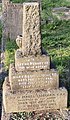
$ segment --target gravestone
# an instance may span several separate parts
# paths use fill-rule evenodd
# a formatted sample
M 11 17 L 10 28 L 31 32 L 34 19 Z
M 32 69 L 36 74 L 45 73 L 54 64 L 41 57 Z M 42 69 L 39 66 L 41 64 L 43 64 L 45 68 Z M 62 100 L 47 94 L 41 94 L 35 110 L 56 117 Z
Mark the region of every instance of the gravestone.
M 38 2 L 35 2 L 31 3 L 24 3 L 23 6 L 23 22 L 24 20 L 22 27 L 23 25 L 23 32 L 22 36 L 18 36 L 16 40 L 16 42 L 19 47 L 19 48 L 15 53 L 15 63 L 10 65 L 9 72 L 9 77 L 5 78 L 5 80 L 3 86 L 3 100 L 4 108 L 6 113 L 18 112 L 22 112 L 27 111 L 25 112 L 35 111 L 57 109 L 63 109 L 67 108 L 67 90 L 64 88 L 59 88 L 59 75 L 57 71 L 53 69 L 50 69 L 50 58 L 49 56 L 42 53 L 41 46 L 41 40 L 40 21 L 40 7 Z

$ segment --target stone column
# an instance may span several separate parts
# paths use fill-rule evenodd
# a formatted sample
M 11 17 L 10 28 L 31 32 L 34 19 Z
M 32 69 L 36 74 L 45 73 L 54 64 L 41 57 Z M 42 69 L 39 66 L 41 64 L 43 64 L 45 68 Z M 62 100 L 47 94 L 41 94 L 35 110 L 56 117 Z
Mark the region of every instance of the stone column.
M 39 3 L 35 2 L 31 3 L 24 3 L 23 6 L 23 33 L 22 44 L 22 48 L 24 52 L 25 55 L 32 55 L 41 54 L 41 40 L 40 25 L 40 14 Z

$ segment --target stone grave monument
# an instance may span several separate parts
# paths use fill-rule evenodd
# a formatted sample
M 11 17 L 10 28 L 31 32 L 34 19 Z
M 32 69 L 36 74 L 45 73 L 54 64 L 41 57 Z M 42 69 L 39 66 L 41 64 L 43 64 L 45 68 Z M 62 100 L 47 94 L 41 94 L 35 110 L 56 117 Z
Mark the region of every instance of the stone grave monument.
M 23 3 L 23 22 L 24 20 L 22 27 L 23 27 L 23 31 L 22 36 L 18 36 L 16 40 L 16 42 L 19 47 L 15 54 L 15 63 L 10 65 L 9 72 L 9 77 L 5 78 L 5 80 L 3 86 L 3 102 L 4 108 L 6 113 L 18 112 L 22 112 L 27 111 L 25 112 L 35 111 L 55 109 L 63 109 L 67 108 L 67 90 L 64 88 L 59 88 L 59 76 L 58 72 L 54 69 L 50 69 L 50 59 L 49 55 L 47 55 L 43 54 L 41 46 L 41 40 L 40 21 L 40 7 L 38 2 L 34 2 L 32 3 Z

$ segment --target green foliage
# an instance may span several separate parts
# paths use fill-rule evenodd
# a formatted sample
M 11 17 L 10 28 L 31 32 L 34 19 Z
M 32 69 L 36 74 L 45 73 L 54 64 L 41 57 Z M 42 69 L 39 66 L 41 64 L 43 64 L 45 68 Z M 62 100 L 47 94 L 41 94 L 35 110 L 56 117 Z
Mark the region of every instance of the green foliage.
M 21 3 L 25 2 L 25 0 L 10 0 L 14 3 Z
M 49 20 L 53 20 L 53 22 L 55 18 L 52 14 L 52 8 L 57 7 L 66 6 L 70 6 L 70 2 L 65 0 L 42 0 L 41 3 L 42 9 L 41 14 L 42 20 L 46 21 Z M 60 16 L 64 13 L 61 14 L 60 12 Z
M 51 57 L 51 58 L 53 62 L 56 66 L 57 70 L 59 71 L 60 77 L 60 86 L 64 86 L 68 89 L 69 95 L 69 102 L 70 100 L 70 51 L 69 53 L 70 49 L 70 31 L 69 33 L 70 29 L 70 20 L 66 21 L 67 20 L 59 20 L 55 17 L 52 14 L 52 8 L 55 7 L 66 6 L 70 6 L 70 2 L 69 2 L 65 0 L 61 1 L 63 0 L 42 0 L 42 13 L 41 11 L 42 20 L 45 21 L 45 22 L 46 23 L 41 25 L 42 35 L 42 44 L 43 46 L 47 51 Z M 50 18 L 50 23 L 49 21 Z M 70 101 L 69 104 L 70 106 Z
M 69 60 L 70 52 L 69 54 L 70 46 L 70 32 L 69 34 L 70 28 L 70 21 L 64 21 L 66 20 L 62 21 L 57 20 L 57 21 L 52 22 L 54 23 L 49 23 L 45 26 L 44 24 L 42 27 L 42 43 L 45 49 L 49 51 L 49 53 L 52 57 L 54 59 L 53 62 L 54 60 L 57 66 L 60 65 L 61 65 L 59 61 L 63 60 L 62 61 L 62 65 L 65 66 L 67 66 L 67 63 L 66 65 L 68 58 Z M 59 62 L 56 62 L 57 61 Z
M 70 28 L 70 21 L 61 20 L 57 20 L 55 19 L 54 21 L 49 23 L 46 25 L 42 25 L 42 43 L 43 47 L 47 50 L 50 55 L 53 62 L 56 66 L 57 70 L 59 71 L 60 77 L 60 85 L 63 86 L 64 86 L 68 89 L 69 93 L 69 100 L 70 98 L 70 63 L 69 65 L 70 61 L 70 51 L 69 53 L 70 49 L 70 32 L 69 34 Z M 70 106 L 70 103 L 69 104 Z
M 57 20 L 57 21 L 52 22 L 54 23 L 48 23 L 47 26 L 43 25 L 42 28 L 42 39 L 43 45 L 45 40 L 47 49 L 51 49 L 56 48 L 60 46 L 65 48 L 69 46 L 70 42 L 70 32 L 69 34 L 70 26 L 70 21 L 64 21 L 66 20 L 62 21 Z
M 5 57 L 5 68 L 8 70 L 10 63 L 13 63 L 14 62 L 15 50 L 18 48 L 15 41 L 9 40 L 7 40 L 6 44 Z
M 47 7 L 51 7 L 51 8 L 55 7 L 66 6 L 70 6 L 70 1 L 62 0 L 42 0 L 42 5 L 43 9 L 47 10 L 46 9 Z
M 12 1 L 14 3 L 20 3 L 32 1 L 30 0 L 9 0 Z
M 41 0 L 42 4 L 44 10 L 45 9 L 48 7 L 46 6 L 50 7 L 54 7 L 65 6 L 69 6 L 70 4 L 70 2 L 65 0 L 62 1 L 62 0 L 57 1 L 59 0 Z M 15 3 L 21 3 L 25 2 L 34 1 L 32 0 L 9 0 Z M 40 0 L 36 0 L 39 1 L 40 1 Z

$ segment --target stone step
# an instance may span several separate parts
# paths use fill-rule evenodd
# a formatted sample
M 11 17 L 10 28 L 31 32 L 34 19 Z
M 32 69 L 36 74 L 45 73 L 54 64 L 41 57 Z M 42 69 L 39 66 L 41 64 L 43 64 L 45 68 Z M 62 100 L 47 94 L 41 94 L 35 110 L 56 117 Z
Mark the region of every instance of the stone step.
M 44 110 L 55 109 L 66 108 L 67 106 L 67 90 L 64 88 L 57 89 L 47 90 L 48 89 L 44 90 L 45 89 L 39 90 L 26 90 L 18 92 L 16 91 L 17 92 L 13 92 L 11 91 L 9 82 L 6 80 L 3 85 L 3 101 L 5 109 L 5 110 L 7 113 L 16 112 L 20 112 L 27 111 L 25 112 L 35 111 Z
M 44 71 L 46 70 L 35 71 L 31 71 L 17 72 L 15 69 L 14 65 L 13 64 L 10 66 L 9 73 L 9 80 L 11 87 L 12 90 L 15 91 L 27 89 L 44 89 L 42 88 L 47 89 L 45 88 L 49 89 L 50 87 L 50 89 L 54 88 L 58 88 L 59 86 L 59 76 L 58 72 L 53 69 L 49 70 Z

